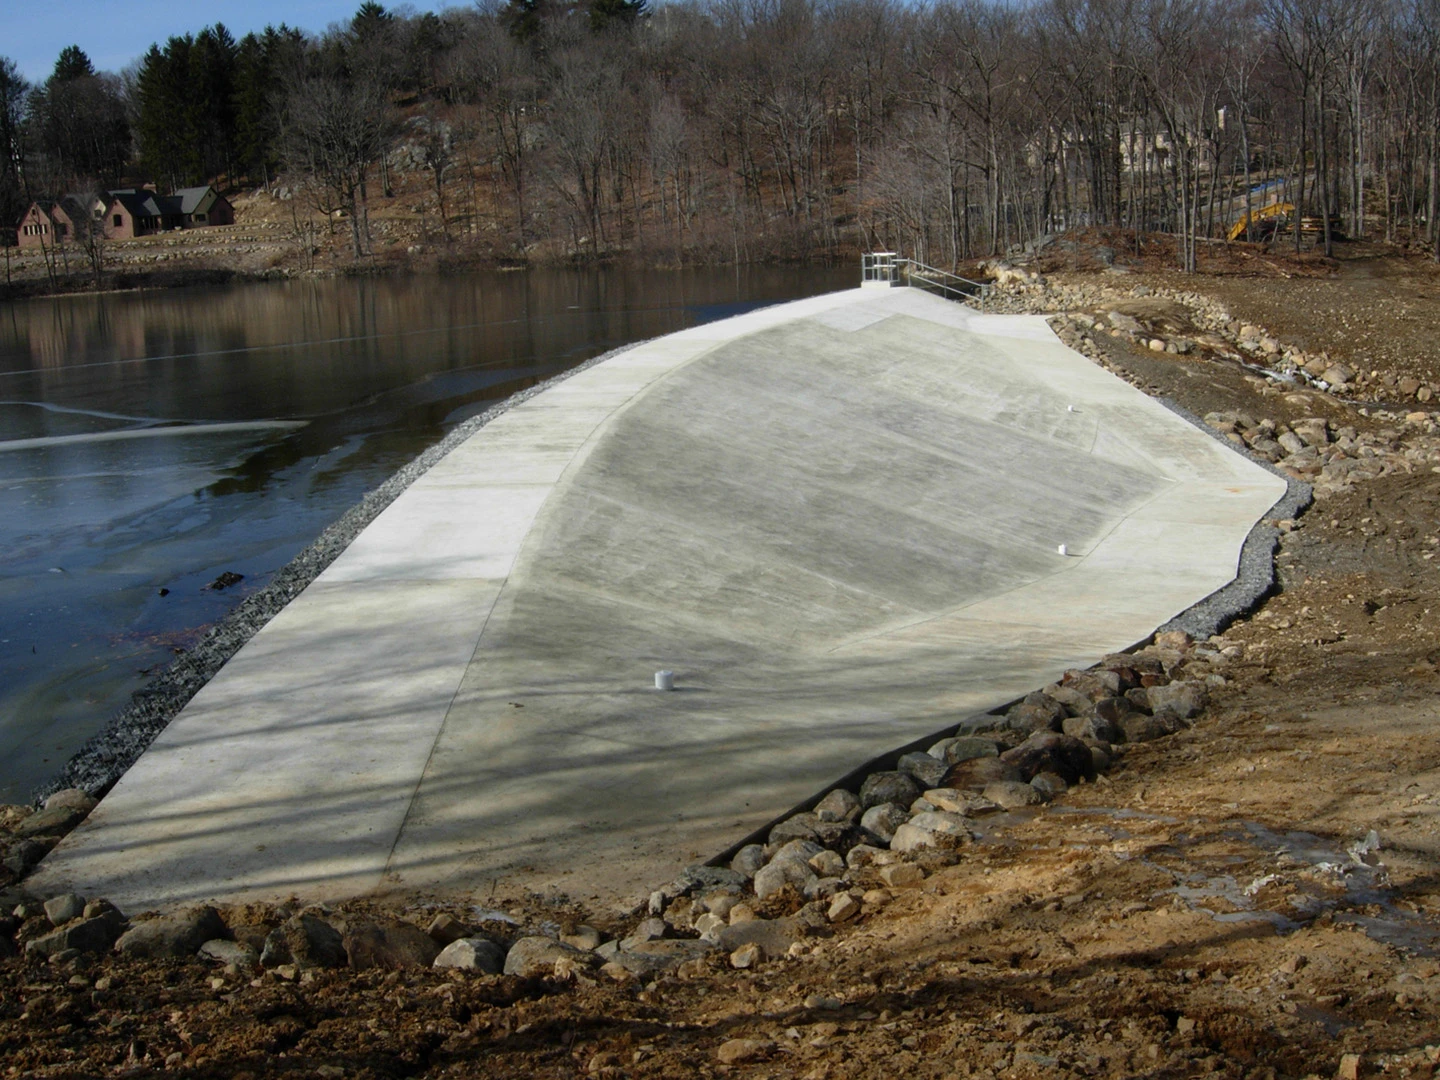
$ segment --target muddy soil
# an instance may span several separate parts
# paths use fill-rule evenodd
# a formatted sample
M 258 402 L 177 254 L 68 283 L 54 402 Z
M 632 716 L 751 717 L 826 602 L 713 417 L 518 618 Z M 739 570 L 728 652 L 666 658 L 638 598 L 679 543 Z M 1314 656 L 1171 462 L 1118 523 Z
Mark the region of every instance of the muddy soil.
M 1265 326 L 1272 332 L 1308 352 L 1326 351 L 1332 357 L 1367 370 L 1403 367 L 1425 382 L 1440 377 L 1440 352 L 1435 337 L 1440 325 L 1440 265 L 1423 256 L 1400 256 L 1386 253 L 1370 245 L 1338 244 L 1334 271 L 1322 277 L 1291 277 L 1217 278 L 1207 283 L 1206 292 L 1227 305 L 1237 318 Z M 1180 275 L 1164 274 L 1177 287 Z
M 1099 1077 L 1430 1077 L 1440 1056 L 1440 564 L 1440 475 L 1426 467 L 1325 492 L 1280 544 L 1276 594 L 1215 642 L 1231 657 L 1208 710 L 1192 730 L 1127 749 L 1110 774 L 1045 806 L 994 820 L 951 866 L 937 861 L 919 887 L 892 890 L 856 920 L 799 942 L 788 955 L 739 971 L 721 954 L 648 982 L 589 977 L 526 979 L 426 970 L 310 972 L 296 978 L 109 957 L 54 966 L 18 958 L 0 961 L 0 1072 L 6 1076 L 343 1077 Z M 1116 340 L 1109 359 L 1132 379 L 1200 414 L 1228 408 L 1281 419 L 1322 414 L 1358 427 L 1380 422 L 1315 390 L 1294 402 L 1239 365 L 1137 351 Z M 1203 277 L 1184 281 L 1283 338 L 1291 324 L 1333 350 L 1377 304 L 1373 278 L 1333 279 Z M 585 912 L 532 897 L 487 898 L 571 923 Z M 1402 326 L 1395 365 L 1440 363 Z M 1392 272 L 1412 290 L 1432 272 L 1406 263 Z M 409 914 L 422 923 L 436 912 L 416 899 Z M 1440 306 L 1425 309 L 1430 332 L 1440 327 Z

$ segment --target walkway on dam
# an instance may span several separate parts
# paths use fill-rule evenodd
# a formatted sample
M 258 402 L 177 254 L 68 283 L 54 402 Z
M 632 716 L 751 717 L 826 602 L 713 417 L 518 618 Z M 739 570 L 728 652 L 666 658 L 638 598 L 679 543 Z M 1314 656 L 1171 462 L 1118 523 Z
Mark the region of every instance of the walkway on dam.
M 1284 483 L 1058 342 L 1040 317 L 988 316 L 910 288 L 848 291 L 777 306 L 648 342 L 579 373 L 494 419 L 413 484 L 314 582 L 221 669 L 31 880 L 37 891 L 74 887 L 132 910 L 197 899 L 332 898 L 388 889 L 478 892 L 555 887 L 604 903 L 630 904 L 684 865 L 709 857 L 872 757 L 999 704 L 1136 641 L 1233 578 L 1247 531 L 1285 491 Z M 675 671 L 676 692 L 653 690 L 658 669 Z

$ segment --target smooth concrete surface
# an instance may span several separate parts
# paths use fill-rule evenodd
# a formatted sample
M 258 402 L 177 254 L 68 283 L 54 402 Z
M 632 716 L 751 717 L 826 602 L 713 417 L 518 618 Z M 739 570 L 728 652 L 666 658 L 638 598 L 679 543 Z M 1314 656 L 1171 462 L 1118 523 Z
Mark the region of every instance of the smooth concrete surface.
M 317 580 L 228 663 L 35 875 L 36 889 L 76 888 L 134 909 L 193 899 L 326 898 L 393 888 L 499 894 L 550 887 L 603 903 L 630 904 L 685 864 L 708 857 L 871 757 L 1005 701 L 1136 640 L 1232 579 L 1245 535 L 1286 485 L 1059 343 L 1040 317 L 988 316 L 911 289 L 854 290 L 758 311 L 654 340 L 578 374 L 495 419 L 413 484 Z M 676 672 L 676 692 L 652 689 L 658 669 Z

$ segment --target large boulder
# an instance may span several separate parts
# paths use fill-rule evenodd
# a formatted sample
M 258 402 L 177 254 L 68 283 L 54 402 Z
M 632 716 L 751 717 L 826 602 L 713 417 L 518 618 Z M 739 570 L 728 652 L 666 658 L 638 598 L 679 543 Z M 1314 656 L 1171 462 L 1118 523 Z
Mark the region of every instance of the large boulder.
M 767 835 L 770 844 L 779 844 L 791 839 L 800 838 L 811 840 L 816 838 L 816 825 L 820 823 L 818 817 L 812 813 L 805 812 L 793 815 L 774 826 Z M 667 895 L 675 895 L 666 889 Z
M 69 788 L 57 791 L 48 796 L 44 803 L 44 809 L 49 810 L 62 807 L 76 810 L 86 815 L 98 805 L 98 801 L 82 789 L 76 788 Z
M 426 932 L 441 949 L 458 940 L 473 937 L 475 932 L 471 926 L 445 912 L 434 917 L 428 926 Z
M 1103 659 L 1096 668 L 1113 673 L 1119 679 L 1119 693 L 1123 693 L 1130 688 L 1140 685 L 1141 669 L 1137 666 L 1135 658 L 1127 654 L 1113 654 Z
M 1057 701 L 1064 706 L 1069 714 L 1073 716 L 1084 715 L 1093 710 L 1094 703 L 1090 698 L 1073 687 L 1060 684 L 1051 684 L 1044 689 L 1043 693 Z
M 54 842 L 52 839 L 17 839 L 9 848 L 0 865 L 16 877 L 21 877 L 47 854 Z
M 992 812 L 997 808 L 993 803 L 973 791 L 950 788 L 937 788 L 928 790 L 922 796 L 923 802 L 933 809 L 966 816 L 974 816 Z
M 883 841 L 888 842 L 899 827 L 909 820 L 910 815 L 907 809 L 893 803 L 884 803 L 867 809 L 861 819 L 861 828 Z
M 697 891 L 705 891 L 719 887 L 742 888 L 746 882 L 746 876 L 730 868 L 705 865 L 695 865 L 688 867 L 663 888 L 666 896 L 675 897 L 687 896 Z
M 769 861 L 773 862 L 791 859 L 807 863 L 811 859 L 825 850 L 821 845 L 812 841 L 797 838 L 789 841 L 774 852 Z
M 340 931 L 320 917 L 302 913 L 287 920 L 268 934 L 261 955 L 261 962 L 267 969 L 291 963 L 300 969 L 345 967 L 349 960 Z
M 999 753 L 999 746 L 994 740 L 978 736 L 960 736 L 946 741 L 944 753 L 945 761 L 952 766 L 971 759 L 987 757 L 997 757 Z
M 846 789 L 838 788 L 830 792 L 815 805 L 814 813 L 820 822 L 848 822 L 858 815 L 860 808 L 858 797 Z
M 1122 692 L 1122 680 L 1117 673 L 1103 669 L 1084 671 L 1071 669 L 1063 675 L 1062 684 L 1081 694 L 1093 702 L 1105 697 L 1116 696 Z
M 1018 768 L 1005 761 L 1003 755 L 998 757 L 978 757 L 959 762 L 950 768 L 940 786 L 953 789 L 983 791 L 986 785 L 997 780 L 1023 780 Z
M 996 781 L 987 786 L 984 793 L 985 797 L 1004 809 L 1013 809 L 1041 804 L 1046 801 L 1044 794 L 1030 784 L 1012 781 Z
M 901 756 L 897 763 L 897 769 L 912 778 L 922 790 L 935 787 L 948 769 L 947 763 L 924 752 L 912 752 Z
M 471 937 L 452 940 L 433 960 L 433 967 L 478 971 L 484 974 L 496 975 L 503 972 L 507 951 L 497 943 L 482 937 Z
M 85 906 L 85 900 L 77 894 L 67 893 L 52 897 L 44 902 L 43 908 L 46 916 L 55 927 L 60 927 L 83 914 Z
M 342 935 L 342 942 L 350 967 L 358 969 L 371 968 L 395 969 L 432 966 L 442 947 L 428 934 L 410 923 L 391 919 L 370 919 L 348 922 Z
M 730 925 L 719 931 L 717 946 L 729 954 L 744 945 L 753 944 L 758 945 L 766 956 L 773 958 L 783 956 L 793 943 L 805 936 L 810 925 L 800 914 L 774 919 L 750 919 Z
M 1149 741 L 1174 734 L 1185 727 L 1184 722 L 1172 714 L 1166 713 L 1152 716 L 1136 713 L 1123 719 L 1118 726 L 1125 742 L 1136 743 Z
M 580 966 L 592 966 L 598 963 L 598 957 L 593 953 L 578 949 L 551 938 L 540 936 L 521 937 L 512 945 L 506 955 L 502 972 L 507 975 L 534 976 L 552 974 L 556 961 L 564 959 Z
M 1007 726 L 1013 730 L 1025 733 L 1058 730 L 1062 721 L 1067 714 L 1065 707 L 1058 701 L 1041 692 L 1033 692 L 1010 708 L 1005 714 Z
M 743 846 L 732 859 L 729 867 L 748 881 L 765 865 L 765 856 L 763 846 L 758 844 L 751 844 Z
M 1128 698 L 1124 696 L 1101 698 L 1095 705 L 1094 715 L 1100 720 L 1115 723 L 1136 710 Z
M 851 821 L 829 822 L 820 821 L 816 827 L 816 841 L 824 847 L 837 851 L 843 854 L 856 844 L 866 840 L 866 835 L 856 822 Z
M 1014 778 L 1028 783 L 1038 773 L 1051 772 L 1060 776 L 1068 784 L 1073 785 L 1081 779 L 1094 780 L 1096 775 L 1093 759 L 1089 747 L 1079 739 L 1069 735 L 1054 733 L 1037 733 L 1018 746 L 1001 754 L 999 761 L 1011 765 L 1020 775 Z
M 611 962 L 618 964 L 638 977 L 647 979 L 658 973 L 672 969 L 687 961 L 701 958 L 715 947 L 711 942 L 695 939 L 666 939 L 639 943 L 630 948 L 618 950 L 611 958 Z
M 102 954 L 111 949 L 125 930 L 126 922 L 118 912 L 104 914 L 97 917 L 72 921 L 63 927 L 26 943 L 26 952 L 41 956 L 50 956 L 60 952 L 72 949 L 91 954 Z
M 759 899 L 764 899 L 783 890 L 787 884 L 802 892 L 818 880 L 818 876 L 805 859 L 795 856 L 774 859 L 756 874 L 753 882 L 755 894 Z
M 233 964 L 243 970 L 258 967 L 260 962 L 258 953 L 253 946 L 244 942 L 221 939 L 214 939 L 204 943 L 197 953 L 202 957 L 226 965 Z
M 1200 714 L 1208 704 L 1208 690 L 1204 683 L 1186 680 L 1148 688 L 1147 695 L 1151 711 L 1157 715 L 1166 714 L 1182 720 L 1188 720 Z
M 1149 687 L 1141 685 L 1126 691 L 1124 696 L 1132 711 L 1147 713 L 1152 712 L 1149 700 Z
M 897 771 L 883 771 L 870 774 L 862 784 L 859 796 L 861 808 L 866 809 L 885 803 L 894 803 L 904 806 L 910 805 L 921 794 L 921 788 L 905 773 Z
M 971 838 L 971 831 L 963 815 L 938 811 L 918 813 L 896 831 L 890 843 L 890 850 L 905 853 L 930 847 L 952 847 Z
M 115 951 L 132 957 L 152 959 L 193 957 L 208 940 L 227 937 L 227 930 L 218 912 L 207 904 L 185 909 L 136 924 L 115 941 Z
M 1093 741 L 1111 743 L 1118 741 L 1120 737 L 1120 729 L 1116 724 L 1097 715 L 1068 717 L 1063 724 L 1063 733 L 1086 742 Z
M 87 811 L 82 811 L 72 806 L 58 805 L 51 808 L 43 809 L 27 817 L 12 829 L 15 836 L 22 838 L 32 838 L 42 836 L 58 836 L 68 833 L 87 815 Z

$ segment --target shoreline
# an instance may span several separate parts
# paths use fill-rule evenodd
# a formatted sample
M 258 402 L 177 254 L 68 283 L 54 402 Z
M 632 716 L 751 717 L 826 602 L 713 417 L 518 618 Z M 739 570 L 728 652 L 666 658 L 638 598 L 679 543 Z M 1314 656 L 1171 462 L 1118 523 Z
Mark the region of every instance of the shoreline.
M 416 256 L 313 268 L 278 266 L 257 270 L 226 268 L 206 264 L 210 256 L 196 260 L 193 265 L 148 269 L 111 269 L 102 272 L 103 287 L 96 288 L 93 273 L 72 271 L 59 276 L 53 289 L 46 274 L 0 283 L 0 302 L 94 296 L 220 285 L 240 285 L 303 280 L 407 275 L 455 275 L 483 272 L 523 272 L 554 269 L 585 270 L 616 268 L 675 271 L 731 268 L 738 270 L 790 266 L 836 267 L 847 260 L 826 255 L 789 259 L 781 258 L 738 263 L 709 260 L 679 264 L 635 258 L 620 253 L 598 257 L 520 260 L 512 257 Z

